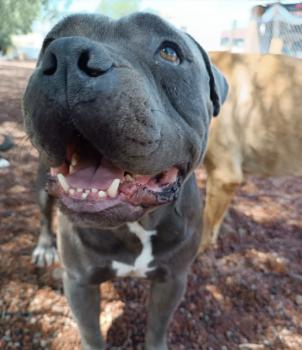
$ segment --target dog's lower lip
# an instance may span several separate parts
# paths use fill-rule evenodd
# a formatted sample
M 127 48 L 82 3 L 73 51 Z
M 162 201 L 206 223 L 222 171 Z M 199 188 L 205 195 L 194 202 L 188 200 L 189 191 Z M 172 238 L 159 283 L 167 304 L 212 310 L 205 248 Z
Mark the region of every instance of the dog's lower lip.
M 56 184 L 55 187 L 49 186 L 49 192 L 55 195 L 63 205 L 64 207 L 73 212 L 82 213 L 87 213 L 96 214 L 113 209 L 124 203 L 128 205 L 129 211 L 129 215 L 131 215 L 131 211 L 138 207 L 145 209 L 169 203 L 175 200 L 177 197 L 180 186 L 180 177 L 178 182 L 169 185 L 172 189 L 165 192 L 152 192 L 145 187 L 141 187 L 129 197 L 120 192 L 114 199 L 109 197 L 92 199 L 82 195 L 86 193 L 84 191 L 82 194 L 78 192 L 78 198 L 72 197 Z
M 155 176 L 150 179 L 146 176 L 133 176 L 125 172 L 123 179 L 114 179 L 109 187 L 105 190 L 94 188 L 71 188 L 68 183 L 67 177 L 60 173 L 50 176 L 48 184 L 48 192 L 57 197 L 65 207 L 73 211 L 77 212 L 96 213 L 113 208 L 121 203 L 127 203 L 131 206 L 148 208 L 168 203 L 176 199 L 181 182 L 181 178 L 178 173 L 180 171 L 174 167 L 166 172 L 175 173 L 175 181 L 161 186 L 157 185 L 155 181 L 160 176 Z M 136 178 L 142 181 L 142 183 L 136 183 Z M 161 175 L 164 181 L 165 175 Z

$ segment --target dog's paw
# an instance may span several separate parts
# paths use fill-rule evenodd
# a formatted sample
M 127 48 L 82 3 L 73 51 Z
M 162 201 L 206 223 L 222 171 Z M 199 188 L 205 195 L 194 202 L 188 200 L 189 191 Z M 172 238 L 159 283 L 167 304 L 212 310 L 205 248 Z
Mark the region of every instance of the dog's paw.
M 32 263 L 38 266 L 39 267 L 45 267 L 50 266 L 58 262 L 59 262 L 57 251 L 55 247 L 53 246 L 48 246 L 50 247 L 44 246 L 40 246 L 38 245 L 34 250 L 32 254 L 32 260 L 31 258 Z

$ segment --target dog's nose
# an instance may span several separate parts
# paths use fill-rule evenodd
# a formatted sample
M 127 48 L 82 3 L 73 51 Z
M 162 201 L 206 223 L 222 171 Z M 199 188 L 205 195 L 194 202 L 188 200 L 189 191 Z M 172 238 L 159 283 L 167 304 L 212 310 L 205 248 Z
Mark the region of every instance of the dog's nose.
M 62 38 L 52 41 L 46 49 L 42 58 L 42 71 L 45 76 L 55 76 L 62 73 L 66 74 L 70 74 L 78 73 L 83 74 L 87 77 L 94 78 L 98 77 L 108 72 L 112 68 L 113 64 L 112 60 L 103 45 L 82 37 L 65 37 L 67 38 Z

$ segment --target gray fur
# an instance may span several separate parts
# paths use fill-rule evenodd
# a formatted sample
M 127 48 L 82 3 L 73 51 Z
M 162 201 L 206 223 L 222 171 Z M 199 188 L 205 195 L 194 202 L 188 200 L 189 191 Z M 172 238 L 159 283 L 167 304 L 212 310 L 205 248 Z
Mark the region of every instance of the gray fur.
M 184 293 L 188 272 L 197 252 L 200 239 L 201 211 L 201 200 L 193 172 L 202 160 L 207 142 L 208 128 L 214 110 L 219 110 L 219 104 L 224 100 L 227 90 L 227 84 L 218 70 L 213 71 L 207 55 L 201 54 L 200 49 L 192 39 L 155 15 L 138 13 L 115 21 L 103 16 L 89 15 L 76 15 L 66 18 L 55 26 L 47 36 L 39 58 L 38 65 L 29 82 L 24 98 L 24 118 L 28 134 L 40 153 L 42 162 L 50 166 L 58 165 L 64 160 L 66 147 L 75 127 L 100 152 L 115 164 L 132 173 L 154 175 L 174 165 L 180 166 L 184 172 L 184 180 L 177 200 L 172 203 L 149 210 L 139 209 L 129 217 L 127 205 L 110 214 L 106 213 L 88 218 L 84 215 L 73 215 L 66 210 L 61 214 L 58 241 L 59 254 L 64 271 L 64 290 L 80 330 L 84 350 L 105 349 L 99 332 L 98 317 L 99 283 L 115 277 L 116 272 L 111 266 L 112 260 L 131 264 L 140 253 L 142 248 L 138 239 L 127 228 L 126 222 L 136 220 L 147 230 L 156 230 L 157 234 L 152 239 L 153 269 L 147 274 L 152 282 L 145 349 L 150 350 L 167 350 L 166 331 L 170 319 Z M 181 48 L 181 64 L 175 66 L 159 57 L 159 49 L 163 42 L 174 42 Z M 88 76 L 79 69 L 79 58 L 85 50 L 89 52 L 89 67 L 104 72 L 96 78 Z M 50 242 L 50 222 L 42 222 L 43 241 Z M 40 196 L 43 200 L 42 211 L 49 217 L 48 199 L 41 190 Z M 56 59 L 56 74 L 51 74 L 54 64 L 54 55 Z

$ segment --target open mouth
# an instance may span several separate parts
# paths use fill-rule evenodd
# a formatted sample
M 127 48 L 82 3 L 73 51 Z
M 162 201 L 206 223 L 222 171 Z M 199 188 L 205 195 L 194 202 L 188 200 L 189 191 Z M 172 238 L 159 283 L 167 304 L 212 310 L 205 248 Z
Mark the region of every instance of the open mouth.
M 65 207 L 75 212 L 90 213 L 97 213 L 118 206 L 122 203 L 126 203 L 132 207 L 150 208 L 169 203 L 175 200 L 178 195 L 182 180 L 182 175 L 180 170 L 176 165 L 154 176 L 133 174 L 115 165 L 108 159 L 97 151 L 94 147 L 85 140 L 73 144 L 69 144 L 67 148 L 65 161 L 59 166 L 51 169 L 47 189 L 49 193 L 57 197 Z

